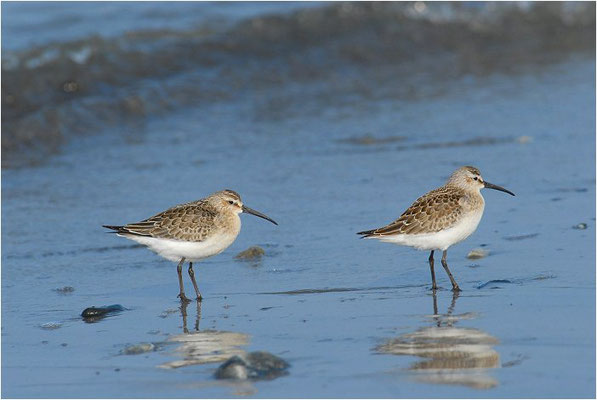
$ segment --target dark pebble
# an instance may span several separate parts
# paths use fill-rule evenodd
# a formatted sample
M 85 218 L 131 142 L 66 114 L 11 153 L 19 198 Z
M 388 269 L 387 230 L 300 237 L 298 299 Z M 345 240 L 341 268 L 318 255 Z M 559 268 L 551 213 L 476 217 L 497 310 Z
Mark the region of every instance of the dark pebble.
M 289 364 L 284 360 L 270 353 L 266 352 L 257 351 L 241 356 L 234 356 L 229 359 L 219 366 L 215 373 L 216 379 L 254 380 L 270 380 L 283 375 L 286 375 Z
M 113 305 L 98 307 L 91 307 L 84 309 L 81 315 L 86 322 L 95 322 L 104 318 L 110 314 L 117 313 L 126 310 L 124 307 L 118 304 Z

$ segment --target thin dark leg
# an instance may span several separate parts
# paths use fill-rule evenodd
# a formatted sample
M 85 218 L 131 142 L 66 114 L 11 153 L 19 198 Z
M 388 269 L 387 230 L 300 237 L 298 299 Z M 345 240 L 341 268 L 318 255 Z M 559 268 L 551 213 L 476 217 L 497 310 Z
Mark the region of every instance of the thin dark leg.
M 202 297 L 199 291 L 198 286 L 196 282 L 193 268 L 192 263 L 191 261 L 189 264 L 188 273 L 193 283 L 197 298 L 196 296 L 196 300 L 201 302 L 202 298 Z
M 435 276 L 434 265 L 434 260 L 433 256 L 434 254 L 434 250 L 432 250 L 429 257 L 429 262 L 432 280 L 432 290 L 434 290 L 434 292 L 437 288 Z
M 444 250 L 443 253 L 441 261 L 442 265 L 444 268 L 449 277 L 453 287 L 452 291 L 456 292 L 461 291 L 461 290 L 452 275 L 452 274 L 449 269 L 448 266 L 446 259 L 447 255 L 447 250 Z
M 182 277 L 182 266 L 185 262 L 185 258 L 183 257 L 179 263 L 177 267 L 178 276 L 179 284 L 180 291 L 178 297 L 182 300 L 180 301 L 188 302 L 190 301 L 186 296 L 184 292 L 184 287 Z

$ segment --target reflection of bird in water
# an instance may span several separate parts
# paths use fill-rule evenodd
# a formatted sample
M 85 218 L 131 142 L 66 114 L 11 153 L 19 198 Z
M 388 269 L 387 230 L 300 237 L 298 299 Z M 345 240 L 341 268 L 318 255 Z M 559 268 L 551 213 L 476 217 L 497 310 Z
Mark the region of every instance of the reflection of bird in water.
M 249 336 L 243 333 L 211 330 L 207 330 L 199 331 L 199 326 L 201 315 L 202 306 L 201 302 L 194 302 L 197 305 L 194 332 L 190 332 L 187 326 L 188 312 L 187 314 L 188 302 L 182 302 L 180 309 L 182 317 L 182 323 L 183 333 L 169 338 L 168 342 L 178 343 L 180 345 L 173 351 L 179 359 L 159 365 L 163 368 L 176 368 L 199 364 L 222 362 L 235 355 L 241 355 L 246 353 L 241 347 L 247 345 L 249 341 Z
M 459 293 L 455 292 L 452 298 L 452 302 L 446 314 L 440 315 L 437 311 L 437 297 L 433 292 L 435 326 L 425 327 L 389 340 L 377 347 L 375 351 L 388 354 L 417 356 L 426 359 L 414 363 L 407 369 L 417 373 L 416 379 L 424 382 L 440 384 L 458 384 L 480 389 L 487 389 L 497 386 L 498 382 L 487 374 L 487 369 L 500 367 L 500 361 L 499 354 L 491 347 L 499 342 L 496 338 L 480 330 L 472 328 L 462 328 L 453 326 L 458 320 L 472 318 L 473 314 L 452 315 Z
M 181 306 L 180 307 L 183 323 L 183 332 L 185 333 L 189 333 L 189 331 L 187 327 L 187 308 L 189 303 L 187 302 L 181 302 Z M 199 326 L 201 315 L 201 309 L 202 305 L 201 302 L 196 302 L 197 308 L 196 312 L 196 316 L 194 328 L 194 331 L 197 332 L 199 331 Z

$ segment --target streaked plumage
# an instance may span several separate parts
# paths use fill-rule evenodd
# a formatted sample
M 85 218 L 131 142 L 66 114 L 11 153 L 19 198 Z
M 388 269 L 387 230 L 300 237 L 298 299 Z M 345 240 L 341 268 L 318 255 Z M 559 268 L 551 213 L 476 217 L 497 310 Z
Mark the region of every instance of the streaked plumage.
M 470 166 L 465 166 L 455 171 L 445 185 L 418 198 L 398 219 L 383 227 L 357 233 L 366 238 L 373 238 L 383 241 L 412 247 L 422 250 L 431 250 L 429 261 L 432 274 L 433 290 L 436 286 L 433 264 L 433 250 L 443 250 L 442 263 L 452 282 L 453 290 L 460 290 L 449 270 L 445 259 L 449 247 L 465 239 L 476 230 L 483 214 L 485 202 L 479 191 L 484 187 L 503 191 L 513 195 L 513 193 L 499 186 L 484 182 L 478 169 Z
M 238 214 L 245 212 L 261 217 L 277 225 L 272 219 L 254 210 L 244 206 L 238 193 L 231 190 L 224 190 L 215 193 L 203 199 L 175 206 L 142 221 L 121 226 L 103 225 L 107 228 L 111 229 L 121 236 L 144 245 L 161 256 L 169 260 L 179 262 L 178 268 L 180 291 L 179 296 L 182 300 L 186 300 L 182 283 L 181 269 L 184 262 L 189 261 L 189 272 L 199 301 L 201 297 L 194 278 L 192 263 L 220 253 L 232 244 L 240 232 L 241 222 Z
M 226 206 L 227 201 L 241 202 L 240 196 L 235 191 L 225 190 L 213 194 L 206 198 L 191 202 L 177 205 L 142 221 L 121 226 L 104 226 L 116 230 L 118 234 L 124 236 L 128 235 L 193 242 L 203 242 L 209 237 L 222 231 L 228 234 L 238 235 L 240 228 L 240 220 L 237 213 L 229 213 L 221 212 Z

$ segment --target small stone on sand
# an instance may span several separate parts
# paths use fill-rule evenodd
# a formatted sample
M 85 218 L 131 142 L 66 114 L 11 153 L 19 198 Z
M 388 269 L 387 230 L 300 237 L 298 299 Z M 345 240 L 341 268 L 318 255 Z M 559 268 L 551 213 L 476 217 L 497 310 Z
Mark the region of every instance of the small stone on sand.
M 133 355 L 140 354 L 153 351 L 155 350 L 155 345 L 152 343 L 139 343 L 141 344 L 134 345 L 130 345 L 125 348 L 122 350 L 122 354 L 129 355 Z
M 480 259 L 486 257 L 489 253 L 489 251 L 483 249 L 477 248 L 470 251 L 467 256 L 468 259 Z
M 247 261 L 260 259 L 265 253 L 264 249 L 258 246 L 253 246 L 239 253 L 235 256 L 235 259 L 240 260 L 247 260 Z
M 115 314 L 120 312 L 126 310 L 124 307 L 118 304 L 113 305 L 98 307 L 93 306 L 85 309 L 81 314 L 84 321 L 89 322 L 96 322 L 111 314 Z
M 289 365 L 286 361 L 268 352 L 257 351 L 241 356 L 236 355 L 230 358 L 217 368 L 215 375 L 216 379 L 224 379 L 245 380 L 249 379 L 256 380 L 263 379 L 270 380 L 282 375 L 285 375 Z
M 61 323 L 55 322 L 48 322 L 40 325 L 41 328 L 47 330 L 54 330 L 59 328 L 63 325 Z

